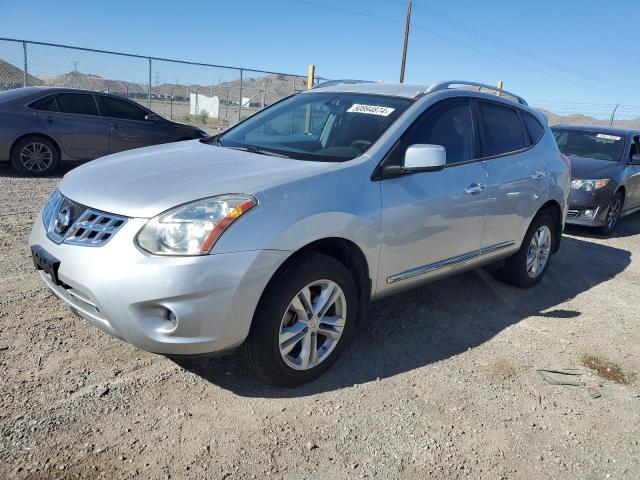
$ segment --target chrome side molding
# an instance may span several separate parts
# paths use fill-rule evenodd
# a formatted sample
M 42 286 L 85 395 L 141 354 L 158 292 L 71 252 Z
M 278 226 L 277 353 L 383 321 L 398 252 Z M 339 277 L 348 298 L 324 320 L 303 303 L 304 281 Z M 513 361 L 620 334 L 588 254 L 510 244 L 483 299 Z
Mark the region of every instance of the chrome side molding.
M 429 273 L 449 266 L 461 263 L 502 250 L 515 245 L 515 241 L 508 241 L 482 248 L 478 250 L 422 266 L 393 275 L 387 278 L 387 284 L 391 284 L 398 281 L 404 280 Z

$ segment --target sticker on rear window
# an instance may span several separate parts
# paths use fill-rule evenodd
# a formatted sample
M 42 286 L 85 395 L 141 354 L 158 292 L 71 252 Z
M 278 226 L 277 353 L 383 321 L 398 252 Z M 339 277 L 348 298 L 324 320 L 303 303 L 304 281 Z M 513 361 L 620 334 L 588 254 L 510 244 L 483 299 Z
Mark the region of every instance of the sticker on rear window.
M 621 140 L 621 137 L 617 136 L 610 135 L 604 134 L 597 134 L 597 138 L 616 141 Z
M 373 115 L 388 116 L 396 109 L 387 107 L 372 105 L 357 104 L 353 104 L 346 112 L 356 113 L 373 114 Z

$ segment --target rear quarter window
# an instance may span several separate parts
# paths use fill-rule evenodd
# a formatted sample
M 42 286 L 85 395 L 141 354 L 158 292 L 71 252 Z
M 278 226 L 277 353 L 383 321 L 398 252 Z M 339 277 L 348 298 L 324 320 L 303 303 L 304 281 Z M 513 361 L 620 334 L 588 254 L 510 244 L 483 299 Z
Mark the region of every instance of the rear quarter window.
M 521 110 L 520 112 L 531 141 L 531 144 L 534 145 L 538 143 L 542 137 L 544 133 L 544 128 L 538 120 L 534 116 L 527 112 Z

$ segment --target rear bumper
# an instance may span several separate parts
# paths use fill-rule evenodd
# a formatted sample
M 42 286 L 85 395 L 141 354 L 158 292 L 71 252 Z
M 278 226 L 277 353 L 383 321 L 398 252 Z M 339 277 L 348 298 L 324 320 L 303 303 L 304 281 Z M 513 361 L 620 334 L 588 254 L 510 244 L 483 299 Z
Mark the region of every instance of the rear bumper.
M 39 245 L 60 261 L 58 276 L 63 285 L 56 285 L 48 275 L 40 271 L 40 275 L 48 289 L 72 311 L 107 333 L 144 350 L 162 354 L 193 355 L 226 351 L 239 346 L 247 336 L 258 300 L 272 275 L 290 252 L 268 250 L 209 255 L 200 257 L 163 257 L 148 255 L 135 246 L 133 238 L 146 219 L 130 219 L 109 243 L 99 248 L 53 243 L 46 234 L 39 216 L 32 229 L 29 245 Z

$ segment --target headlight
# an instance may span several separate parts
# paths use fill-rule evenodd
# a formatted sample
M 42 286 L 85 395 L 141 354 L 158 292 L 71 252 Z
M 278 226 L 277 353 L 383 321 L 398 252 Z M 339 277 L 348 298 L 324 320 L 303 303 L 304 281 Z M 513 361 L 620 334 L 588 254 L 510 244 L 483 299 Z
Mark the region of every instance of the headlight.
M 251 195 L 223 195 L 203 199 L 179 206 L 167 211 L 148 221 L 136 236 L 136 242 L 142 249 L 150 253 L 160 255 L 204 255 L 209 253 L 217 241 L 227 228 L 239 217 L 257 204 L 257 200 Z
M 610 179 L 586 180 L 582 180 L 576 179 L 571 181 L 571 189 L 576 190 L 581 190 L 586 192 L 590 192 L 594 190 L 600 189 L 604 187 L 609 183 Z

